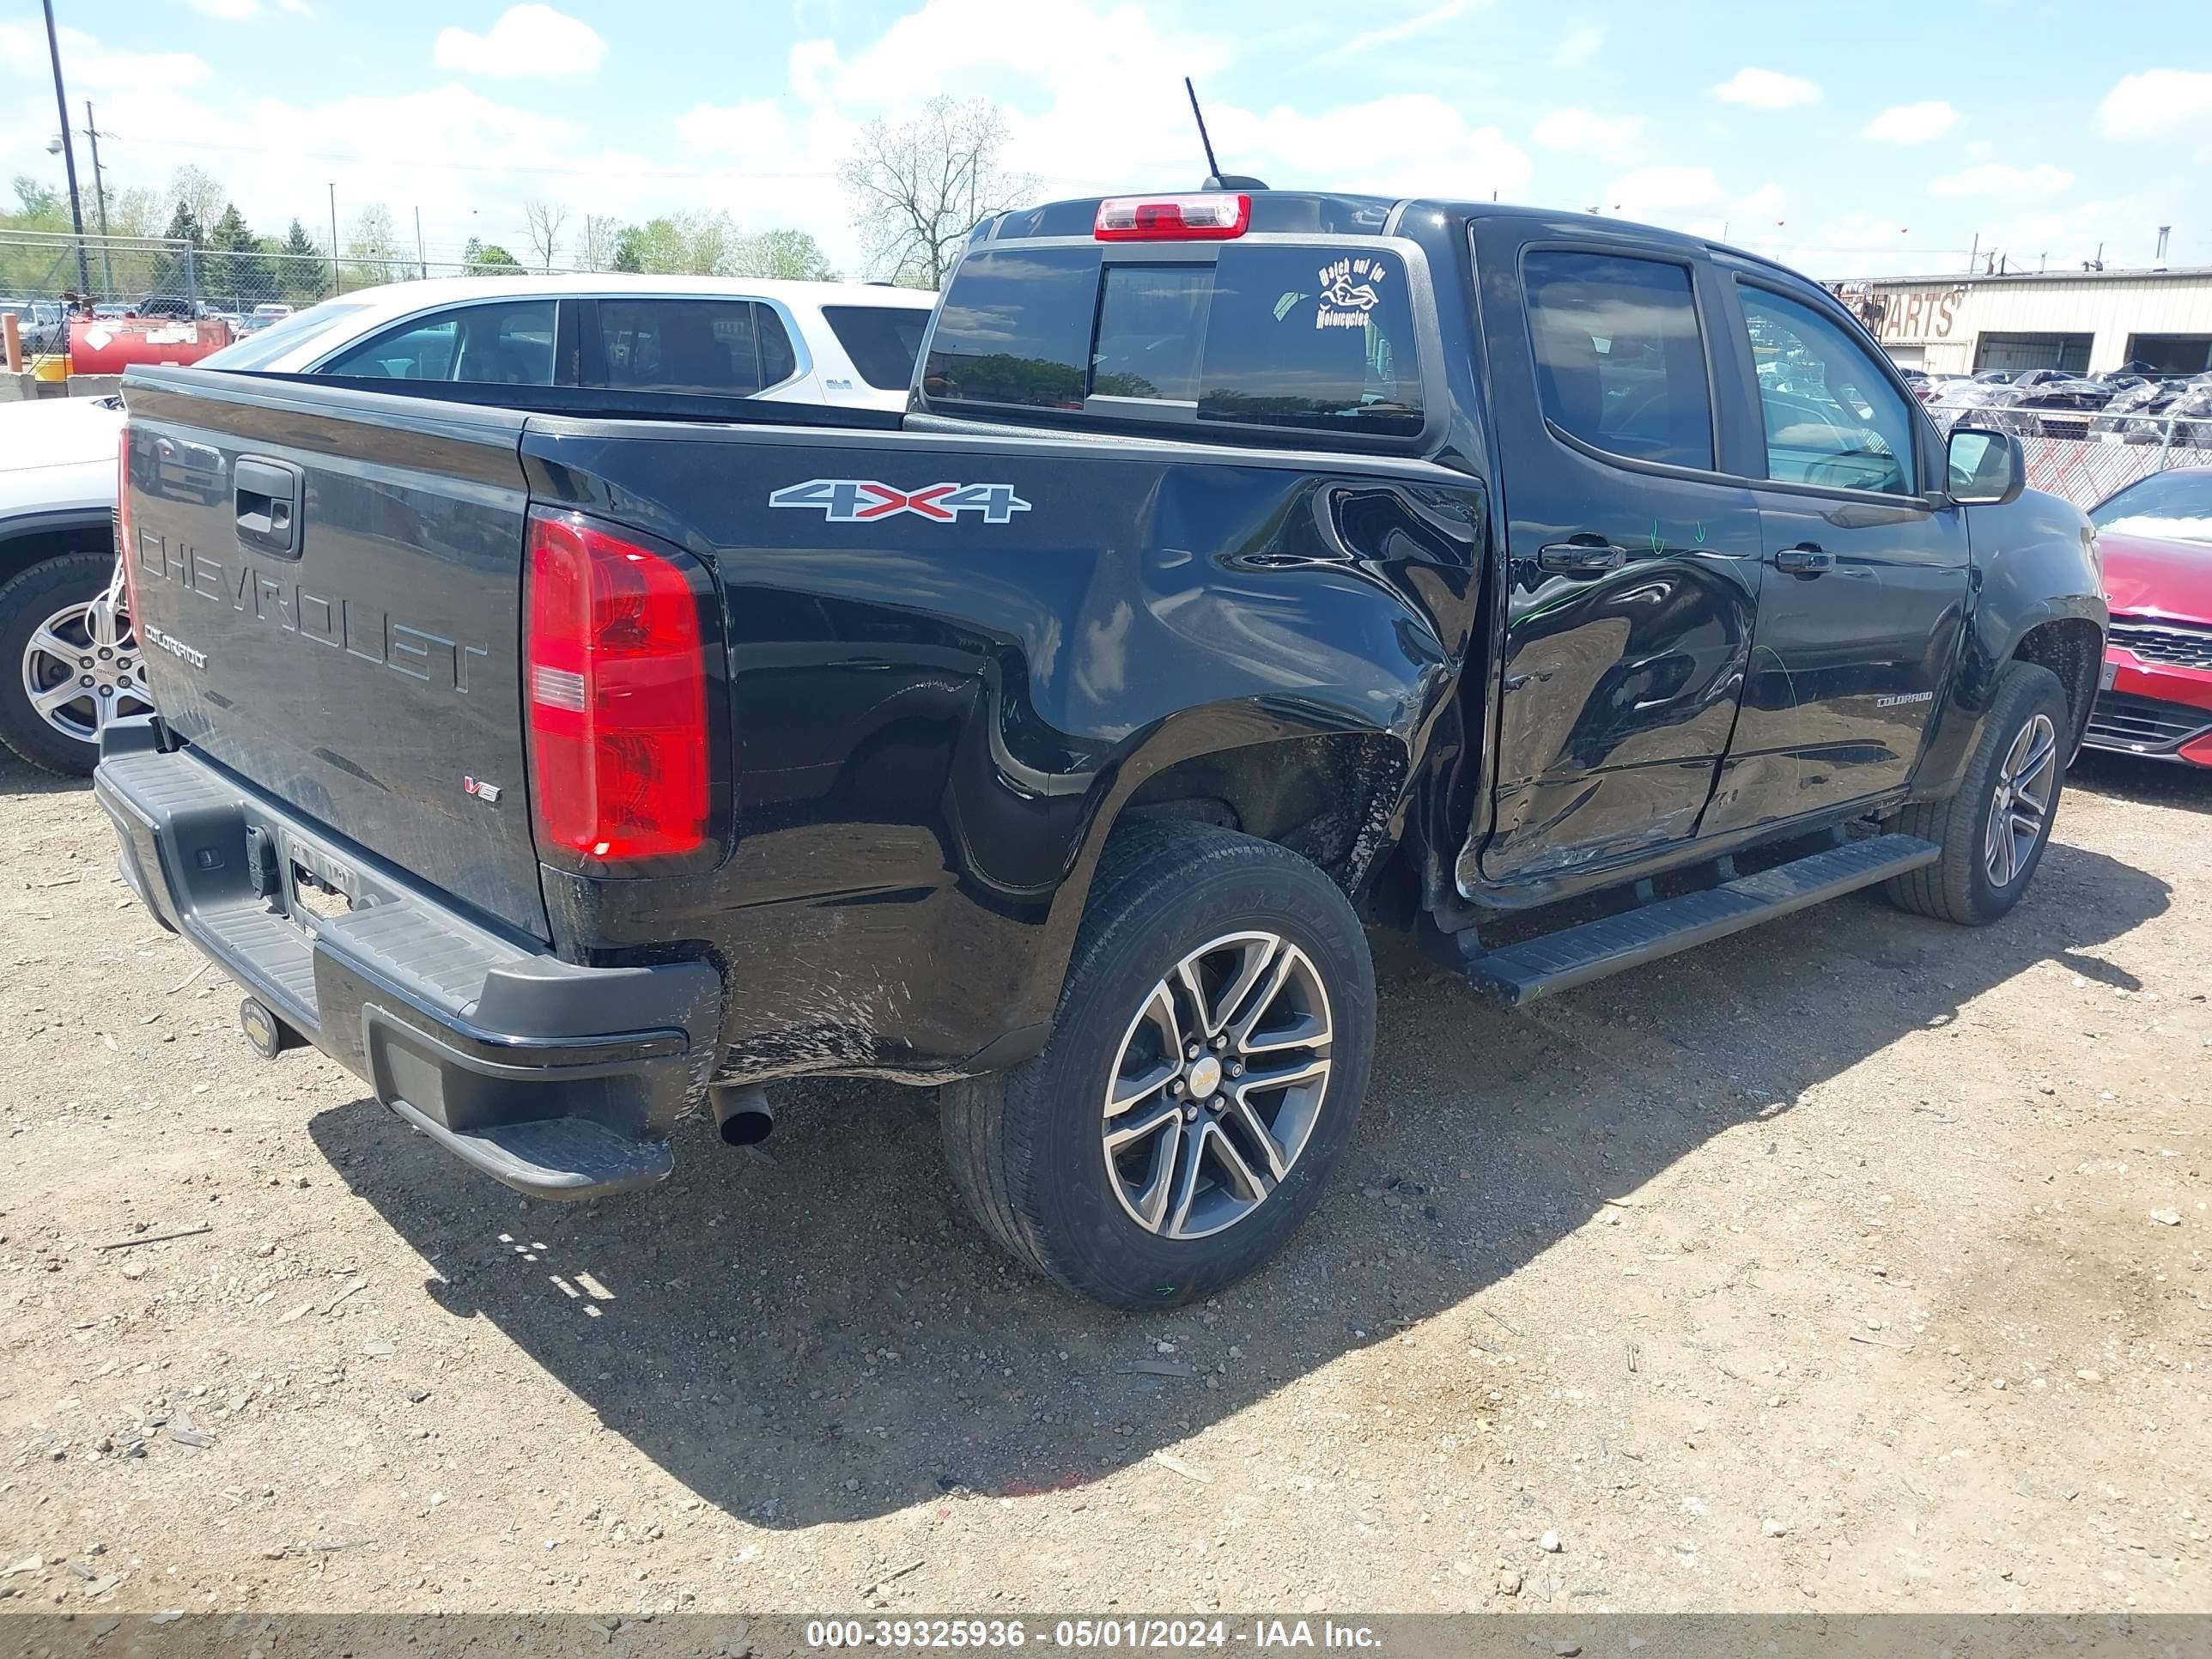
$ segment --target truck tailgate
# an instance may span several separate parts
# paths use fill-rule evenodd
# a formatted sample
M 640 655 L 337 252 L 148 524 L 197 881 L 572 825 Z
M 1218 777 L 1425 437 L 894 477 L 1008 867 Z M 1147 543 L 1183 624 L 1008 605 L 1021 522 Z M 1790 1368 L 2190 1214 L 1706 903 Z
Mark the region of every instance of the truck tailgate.
M 206 756 L 323 825 L 495 918 L 541 939 L 549 937 L 529 813 L 518 655 L 527 493 L 519 459 L 523 413 L 192 371 L 151 371 L 131 378 L 127 517 L 138 626 L 155 702 L 172 730 Z

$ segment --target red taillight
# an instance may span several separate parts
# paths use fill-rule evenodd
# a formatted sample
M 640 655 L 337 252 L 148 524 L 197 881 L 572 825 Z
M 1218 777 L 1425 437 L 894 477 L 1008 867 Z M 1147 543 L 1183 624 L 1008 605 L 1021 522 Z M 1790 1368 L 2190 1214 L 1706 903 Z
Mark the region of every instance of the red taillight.
M 542 845 L 599 863 L 651 859 L 695 853 L 706 842 L 711 803 L 706 667 L 698 599 L 684 570 L 674 562 L 571 517 L 533 513 L 530 528 L 526 650 L 526 692 L 536 825 Z
M 1245 194 L 1207 193 L 1149 198 L 1109 198 L 1100 202 L 1094 225 L 1094 238 L 1103 240 L 1227 240 L 1243 235 L 1249 225 L 1251 198 Z
M 136 552 L 131 532 L 130 459 L 131 453 L 131 434 L 127 421 L 119 432 L 118 445 L 116 518 L 117 550 L 125 586 L 125 603 L 135 630 L 138 612 L 136 586 Z

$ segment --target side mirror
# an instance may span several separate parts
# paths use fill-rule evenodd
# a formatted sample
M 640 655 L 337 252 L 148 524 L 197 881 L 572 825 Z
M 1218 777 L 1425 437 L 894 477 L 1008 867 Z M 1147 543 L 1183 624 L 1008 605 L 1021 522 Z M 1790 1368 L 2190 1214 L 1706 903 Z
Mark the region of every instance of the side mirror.
M 1953 501 L 1961 504 L 2004 505 L 2015 500 L 2026 486 L 2027 463 L 2024 448 L 2017 434 L 1990 429 L 1959 427 L 1950 432 L 1947 449 L 1948 489 Z

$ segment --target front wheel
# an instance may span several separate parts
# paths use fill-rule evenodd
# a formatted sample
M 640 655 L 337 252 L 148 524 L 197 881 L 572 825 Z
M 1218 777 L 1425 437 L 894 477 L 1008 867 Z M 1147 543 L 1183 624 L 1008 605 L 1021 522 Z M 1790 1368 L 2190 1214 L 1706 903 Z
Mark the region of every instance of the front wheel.
M 1941 859 L 1887 884 L 1892 902 L 1912 912 L 1966 925 L 1987 925 L 2008 913 L 2023 895 L 2046 849 L 2063 787 L 2070 723 L 2064 690 L 2056 676 L 2040 665 L 2015 660 L 2000 673 L 1983 733 L 1958 792 L 1948 800 L 1913 804 L 1899 815 L 1895 829 L 1941 844 Z
M 941 1116 L 953 1182 L 980 1221 L 1018 1259 L 1071 1291 L 1123 1309 L 1177 1305 L 1215 1292 L 1272 1256 L 1309 1212 L 1351 1132 L 1369 1078 L 1375 1023 L 1373 970 L 1362 930 L 1342 892 L 1314 865 L 1273 844 L 1206 825 L 1141 824 L 1116 835 L 1101 861 L 1047 1048 L 1020 1066 L 944 1090 Z

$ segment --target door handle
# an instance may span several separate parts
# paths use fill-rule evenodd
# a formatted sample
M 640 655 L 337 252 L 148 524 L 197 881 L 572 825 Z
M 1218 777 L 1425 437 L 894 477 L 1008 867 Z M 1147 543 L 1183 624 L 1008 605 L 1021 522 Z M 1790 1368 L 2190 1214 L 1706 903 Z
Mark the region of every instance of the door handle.
M 1835 557 L 1815 544 L 1808 543 L 1779 550 L 1774 556 L 1773 562 L 1777 569 L 1786 573 L 1805 575 L 1817 575 L 1832 568 Z
M 300 470 L 288 464 L 242 457 L 234 463 L 232 471 L 235 527 L 241 542 L 282 555 L 295 554 L 298 547 L 298 516 L 301 481 Z
M 1620 546 L 1593 540 L 1572 540 L 1543 545 L 1538 549 L 1536 562 L 1540 570 L 1554 574 L 1588 576 L 1601 574 L 1620 568 L 1627 562 L 1627 550 Z

